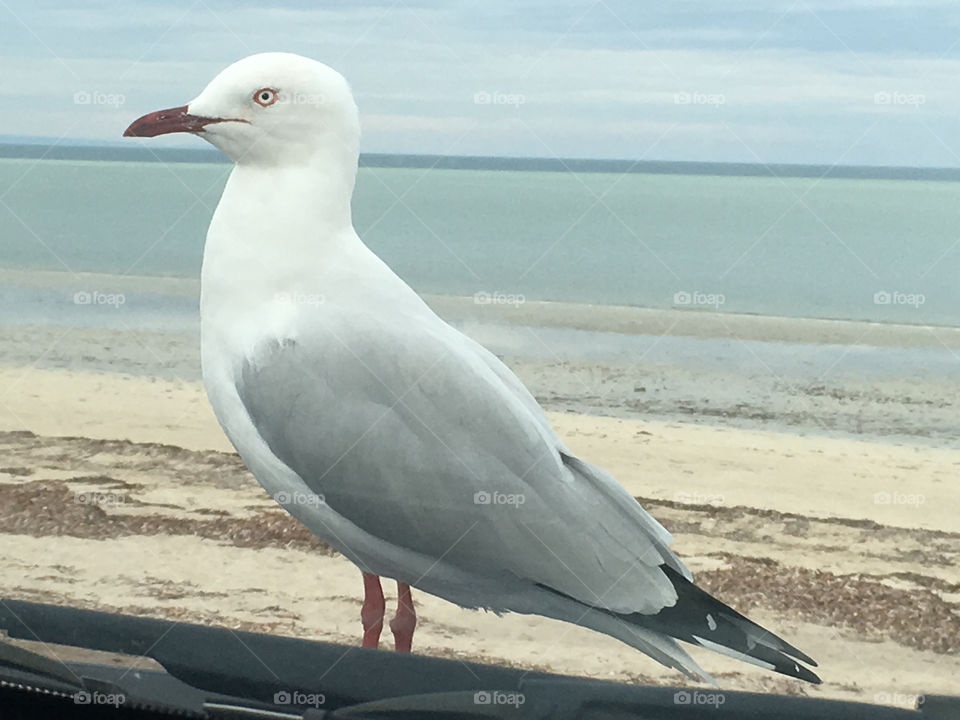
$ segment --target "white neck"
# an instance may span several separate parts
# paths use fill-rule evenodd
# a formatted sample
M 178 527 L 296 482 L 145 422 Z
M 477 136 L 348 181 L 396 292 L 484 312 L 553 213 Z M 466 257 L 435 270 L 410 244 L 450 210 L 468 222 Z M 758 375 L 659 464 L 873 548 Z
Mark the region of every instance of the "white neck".
M 352 228 L 350 203 L 356 177 L 357 155 L 340 148 L 338 152 L 313 152 L 299 162 L 277 165 L 239 161 L 232 171 L 213 220 L 244 223 L 240 227 L 268 228 L 292 224 L 299 225 L 299 231 L 289 238 L 306 240 L 322 232 L 338 231 Z
M 216 294 L 227 302 L 262 303 L 283 292 L 314 293 L 320 290 L 309 285 L 318 281 L 325 262 L 329 262 L 358 240 L 353 229 L 350 204 L 356 169 L 355 158 L 349 166 L 342 158 L 328 158 L 329 165 L 315 156 L 310 163 L 268 167 L 260 164 L 237 164 L 231 174 L 209 228 L 204 252 L 202 278 L 202 300 L 205 307 Z

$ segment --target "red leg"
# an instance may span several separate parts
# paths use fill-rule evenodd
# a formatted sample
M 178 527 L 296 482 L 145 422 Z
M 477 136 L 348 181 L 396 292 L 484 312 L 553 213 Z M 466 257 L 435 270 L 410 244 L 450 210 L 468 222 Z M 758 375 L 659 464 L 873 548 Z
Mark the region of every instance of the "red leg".
M 385 611 L 385 603 L 380 578 L 374 574 L 363 571 L 364 593 L 364 600 L 361 611 L 361 618 L 363 629 L 362 647 L 377 648 L 379 643 L 379 638 L 382 630 Z
M 407 583 L 398 582 L 398 600 L 396 614 L 389 624 L 395 639 L 395 649 L 399 652 L 411 652 L 412 640 L 416 623 L 416 615 L 410 587 Z

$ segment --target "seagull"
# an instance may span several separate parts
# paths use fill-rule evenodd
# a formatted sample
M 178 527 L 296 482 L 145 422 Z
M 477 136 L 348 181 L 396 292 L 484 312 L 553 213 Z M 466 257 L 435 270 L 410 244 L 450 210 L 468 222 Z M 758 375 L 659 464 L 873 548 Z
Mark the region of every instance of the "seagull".
M 385 614 L 381 576 L 397 581 L 398 605 L 390 625 L 396 651 L 410 652 L 416 619 L 411 586 L 466 608 L 546 616 L 610 635 L 695 680 L 715 682 L 677 641 L 705 648 L 796 678 L 819 684 L 813 659 L 696 586 L 686 565 L 671 551 L 672 536 L 604 469 L 576 457 L 556 434 L 534 396 L 495 355 L 439 318 L 411 288 L 359 239 L 351 220 L 351 199 L 358 165 L 359 113 L 347 80 L 327 65 L 296 54 L 275 52 L 251 55 L 226 68 L 188 105 L 152 112 L 132 122 L 123 135 L 143 138 L 178 132 L 197 134 L 235 162 L 206 235 L 201 277 L 201 354 L 204 385 L 218 421 L 249 469 L 269 494 L 316 535 L 358 566 L 363 577 L 362 647 L 378 647 Z

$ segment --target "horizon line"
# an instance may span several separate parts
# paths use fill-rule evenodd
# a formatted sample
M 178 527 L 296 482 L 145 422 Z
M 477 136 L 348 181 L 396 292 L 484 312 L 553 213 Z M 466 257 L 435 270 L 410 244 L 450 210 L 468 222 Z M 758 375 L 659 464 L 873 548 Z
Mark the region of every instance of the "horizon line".
M 781 162 L 768 163 L 733 161 L 608 158 L 486 155 L 445 155 L 432 153 L 360 152 L 359 167 L 566 172 L 611 172 L 645 174 L 683 174 L 739 176 L 810 177 L 867 179 L 960 180 L 960 166 L 845 165 L 821 163 L 812 164 Z M 91 140 L 80 138 L 49 138 L 42 136 L 0 135 L 0 159 L 94 160 L 115 161 L 229 163 L 229 159 L 214 148 L 171 146 L 153 149 L 111 140 Z M 105 157 L 89 157 L 99 150 Z

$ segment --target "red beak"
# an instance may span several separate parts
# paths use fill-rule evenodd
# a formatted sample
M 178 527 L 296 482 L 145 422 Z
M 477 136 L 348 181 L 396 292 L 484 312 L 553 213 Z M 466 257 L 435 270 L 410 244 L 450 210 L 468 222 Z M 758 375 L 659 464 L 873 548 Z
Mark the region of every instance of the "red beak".
M 187 105 L 153 112 L 136 119 L 124 132 L 123 137 L 154 137 L 159 135 L 180 132 L 194 133 L 201 132 L 206 125 L 225 121 L 225 119 L 203 117 L 192 115 L 187 112 Z

